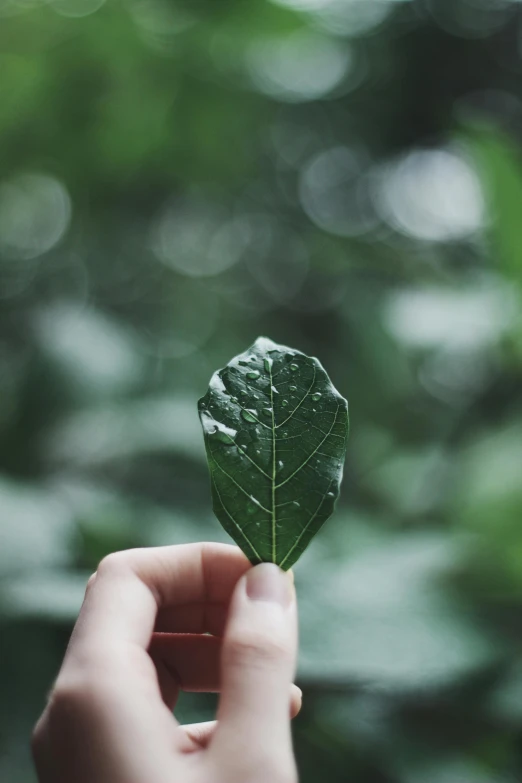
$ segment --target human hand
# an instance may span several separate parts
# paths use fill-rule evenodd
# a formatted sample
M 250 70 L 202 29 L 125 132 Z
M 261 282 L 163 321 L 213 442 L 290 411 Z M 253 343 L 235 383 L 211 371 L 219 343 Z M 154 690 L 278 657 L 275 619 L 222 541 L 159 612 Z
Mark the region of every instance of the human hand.
M 299 712 L 300 692 L 292 683 L 296 660 L 297 632 L 295 592 L 290 577 L 271 563 L 253 567 L 236 547 L 216 544 L 189 545 L 124 551 L 106 557 L 89 581 L 85 598 L 63 664 L 45 710 L 36 727 L 33 740 L 33 751 L 40 783 L 293 783 L 297 780 L 291 742 L 290 715 Z M 180 690 L 221 691 L 216 723 L 181 727 L 171 713 Z

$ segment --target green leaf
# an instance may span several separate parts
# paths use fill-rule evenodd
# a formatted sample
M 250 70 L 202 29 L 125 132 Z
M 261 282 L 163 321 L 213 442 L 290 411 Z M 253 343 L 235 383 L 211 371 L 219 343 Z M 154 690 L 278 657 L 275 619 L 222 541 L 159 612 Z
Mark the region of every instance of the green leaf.
M 520 272 L 522 268 L 522 255 L 520 250 L 522 241 L 522 224 L 520 218 L 520 205 L 522 201 L 522 163 L 517 145 L 503 132 L 494 127 L 476 125 L 468 128 L 466 140 L 480 172 L 492 219 L 487 229 L 495 256 L 507 273 L 513 276 L 516 283 L 520 282 Z
M 286 570 L 294 564 L 331 513 L 339 493 L 348 434 L 348 408 L 346 400 L 337 392 L 320 362 L 299 352 L 260 337 L 249 350 L 233 359 L 227 366 L 213 375 L 208 392 L 198 403 L 210 471 L 214 512 L 223 526 L 253 563 L 274 562 Z

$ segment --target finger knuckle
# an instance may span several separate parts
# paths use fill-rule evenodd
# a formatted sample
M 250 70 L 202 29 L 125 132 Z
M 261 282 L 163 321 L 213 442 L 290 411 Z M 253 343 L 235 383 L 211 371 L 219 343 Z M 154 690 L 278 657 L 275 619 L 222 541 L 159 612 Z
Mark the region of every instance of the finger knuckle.
M 61 736 L 65 730 L 77 724 L 83 708 L 81 690 L 77 687 L 66 686 L 57 684 L 50 695 L 44 719 L 35 729 L 33 737 L 33 754 L 36 758 L 39 751 L 43 751 L 45 746 L 45 736 Z
M 85 681 L 79 678 L 58 680 L 51 694 L 48 708 L 50 716 L 54 719 L 62 717 L 67 718 L 82 709 L 92 692 Z
M 43 727 L 43 718 L 41 718 L 34 727 L 31 735 L 30 742 L 31 750 L 33 758 L 36 760 L 40 757 L 44 744 L 44 740 L 43 736 L 44 732 Z
M 51 695 L 47 710 L 47 717 L 50 727 L 59 731 L 63 728 L 79 723 L 95 715 L 100 714 L 105 703 L 114 701 L 112 690 L 116 687 L 115 678 L 109 678 L 105 672 L 100 677 L 78 676 L 62 681 L 58 681 Z
M 268 665 L 290 658 L 290 650 L 283 640 L 269 637 L 259 632 L 250 631 L 246 633 L 238 633 L 230 637 L 225 652 L 229 665 L 250 665 L 257 666 Z

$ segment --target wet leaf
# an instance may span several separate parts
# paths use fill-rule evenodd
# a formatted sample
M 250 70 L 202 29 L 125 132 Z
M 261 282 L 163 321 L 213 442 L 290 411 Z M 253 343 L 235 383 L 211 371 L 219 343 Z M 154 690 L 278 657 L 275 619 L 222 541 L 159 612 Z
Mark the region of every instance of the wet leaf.
M 261 337 L 249 349 L 213 375 L 208 392 L 198 403 L 210 471 L 214 512 L 223 526 L 253 563 L 274 562 L 286 570 L 292 566 L 333 511 L 339 492 L 348 434 L 348 408 L 346 400 L 338 393 L 318 360 Z

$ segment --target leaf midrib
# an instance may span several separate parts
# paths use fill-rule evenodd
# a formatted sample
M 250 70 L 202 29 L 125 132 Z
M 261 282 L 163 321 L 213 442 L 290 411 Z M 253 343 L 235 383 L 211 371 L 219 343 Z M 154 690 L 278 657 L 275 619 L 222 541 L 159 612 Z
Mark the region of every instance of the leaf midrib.
M 271 492 L 271 499 L 272 507 L 271 511 L 272 521 L 272 562 L 277 563 L 277 547 L 276 534 L 277 530 L 276 511 L 276 468 L 277 464 L 276 459 L 276 433 L 273 391 L 272 365 L 270 362 L 269 369 L 270 395 L 271 405 L 272 435 L 272 469 Z

